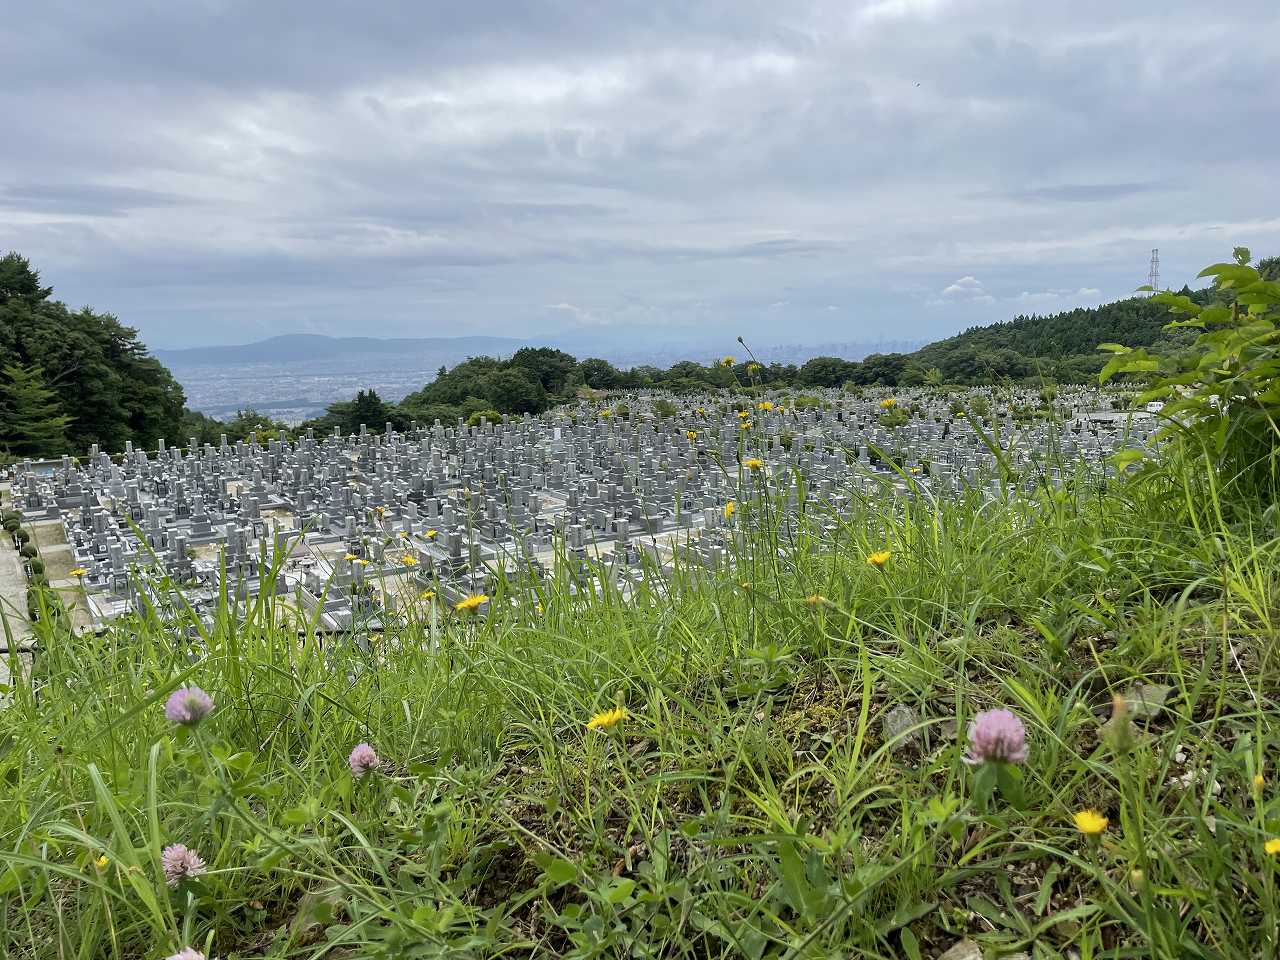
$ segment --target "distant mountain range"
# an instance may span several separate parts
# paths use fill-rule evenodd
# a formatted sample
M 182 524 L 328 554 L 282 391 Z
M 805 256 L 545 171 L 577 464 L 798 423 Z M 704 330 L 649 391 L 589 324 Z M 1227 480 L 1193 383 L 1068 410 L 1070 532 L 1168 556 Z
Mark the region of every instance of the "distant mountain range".
M 334 337 L 310 334 L 287 334 L 248 344 L 153 350 L 154 355 L 166 365 L 172 367 L 213 366 L 235 366 L 259 363 L 276 364 L 339 360 L 344 362 L 356 357 L 391 357 L 403 361 L 413 358 L 455 356 L 459 358 L 487 354 L 509 354 L 526 345 L 528 341 L 513 338 L 482 336 L 414 338 Z
M 525 346 L 551 346 L 581 357 L 601 357 L 624 368 L 644 364 L 667 366 L 683 359 L 709 361 L 731 351 L 732 343 L 695 343 L 685 337 L 633 339 L 613 338 L 594 329 L 576 332 L 523 338 L 482 336 L 403 338 L 341 337 L 312 334 L 286 334 L 246 344 L 153 350 L 153 354 L 167 366 L 176 369 L 300 365 L 309 373 L 365 371 L 375 367 L 396 370 L 435 368 L 441 364 L 452 365 L 477 355 L 508 356 Z M 764 362 L 801 363 L 813 356 L 832 356 L 854 360 L 873 353 L 907 352 L 921 345 L 921 341 L 880 341 L 872 342 L 829 342 L 817 344 L 763 344 L 754 346 L 755 356 Z

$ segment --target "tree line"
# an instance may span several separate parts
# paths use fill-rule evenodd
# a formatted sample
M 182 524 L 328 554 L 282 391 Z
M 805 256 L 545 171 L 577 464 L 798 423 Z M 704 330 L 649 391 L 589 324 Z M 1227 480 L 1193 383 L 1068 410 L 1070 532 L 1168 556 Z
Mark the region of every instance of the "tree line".
M 12 456 L 42 456 L 69 450 L 85 451 L 94 443 L 106 450 L 121 450 L 127 441 L 153 443 L 158 437 L 175 438 L 180 434 L 186 405 L 183 390 L 167 369 L 147 351 L 134 329 L 122 325 L 116 317 L 86 307 L 74 311 L 51 297 L 52 288 L 42 285 L 39 275 L 22 256 L 12 253 L 0 258 L 0 449 Z
M 1047 316 L 1031 315 L 968 330 L 910 353 L 874 354 L 859 360 L 815 356 L 802 364 L 756 363 L 747 355 L 708 362 L 681 361 L 666 369 L 645 365 L 622 369 L 601 358 L 579 359 L 561 349 L 525 347 L 508 358 L 474 357 L 450 369 L 441 367 L 433 380 L 396 403 L 384 401 L 372 388 L 360 391 L 353 399 L 331 404 L 323 415 L 300 426 L 323 432 L 355 432 L 362 423 L 379 430 L 386 422 L 401 430 L 409 425 L 541 413 L 562 402 L 595 392 L 661 389 L 680 394 L 719 390 L 751 393 L 780 388 L 885 387 L 954 384 L 1084 382 L 1096 378 L 1105 361 L 1097 344 L 1116 341 L 1166 354 L 1187 348 L 1189 334 L 1164 330 L 1169 317 L 1163 307 L 1140 295 L 1093 308 L 1082 308 Z M 254 437 L 264 439 L 290 434 L 290 428 L 250 409 L 225 422 L 186 409 L 184 391 L 170 373 L 116 317 L 87 307 L 74 311 L 55 299 L 25 257 L 11 252 L 0 259 L 0 458 L 42 457 L 85 452 L 94 443 L 107 452 L 120 452 L 128 441 L 150 448 L 161 437 L 174 444 Z M 1183 293 L 1204 304 L 1224 293 L 1210 288 Z M 1262 276 L 1280 276 L 1280 257 L 1260 262 Z

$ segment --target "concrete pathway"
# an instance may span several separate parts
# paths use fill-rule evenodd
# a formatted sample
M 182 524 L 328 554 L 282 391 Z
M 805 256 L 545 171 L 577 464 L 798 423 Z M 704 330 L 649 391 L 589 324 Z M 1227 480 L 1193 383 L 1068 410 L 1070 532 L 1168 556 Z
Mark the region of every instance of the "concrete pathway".
M 26 596 L 27 582 L 18 552 L 12 548 L 11 542 L 6 535 L 0 543 L 0 614 L 4 615 L 0 626 L 0 648 L 8 648 L 11 642 L 20 651 L 29 638 L 30 631 L 26 616 Z M 10 678 L 9 667 L 9 656 L 0 654 L 0 684 L 7 684 Z M 8 484 L 0 486 L 0 504 L 9 505 Z M 29 657 L 24 656 L 22 661 L 29 663 Z

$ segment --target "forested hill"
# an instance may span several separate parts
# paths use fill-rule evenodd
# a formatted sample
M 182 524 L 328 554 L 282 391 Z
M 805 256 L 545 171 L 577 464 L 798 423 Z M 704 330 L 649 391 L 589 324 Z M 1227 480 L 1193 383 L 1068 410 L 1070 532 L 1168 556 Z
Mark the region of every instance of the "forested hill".
M 953 337 L 932 343 L 907 356 L 911 365 L 922 371 L 937 370 L 945 382 L 982 383 L 995 378 L 1019 379 L 1040 373 L 1062 382 L 1080 382 L 1095 375 L 1106 360 L 1097 350 L 1100 343 L 1117 342 L 1130 346 L 1172 348 L 1190 336 L 1171 334 L 1163 328 L 1171 319 L 1167 308 L 1144 297 L 1135 297 L 1091 308 L 1079 308 L 1049 316 L 1025 315 L 987 326 L 971 328 Z M 1214 295 L 1208 289 L 1196 292 L 1182 291 L 1203 303 Z
M 12 253 L 0 257 L 0 452 L 12 457 L 56 455 L 65 452 L 84 453 L 93 443 L 110 452 L 122 451 L 128 441 L 152 446 L 159 437 L 175 440 L 184 435 L 184 392 L 166 368 L 149 353 L 134 329 L 121 324 L 114 316 L 84 308 L 75 311 L 51 297 L 52 288 L 42 284 L 38 273 L 24 257 Z

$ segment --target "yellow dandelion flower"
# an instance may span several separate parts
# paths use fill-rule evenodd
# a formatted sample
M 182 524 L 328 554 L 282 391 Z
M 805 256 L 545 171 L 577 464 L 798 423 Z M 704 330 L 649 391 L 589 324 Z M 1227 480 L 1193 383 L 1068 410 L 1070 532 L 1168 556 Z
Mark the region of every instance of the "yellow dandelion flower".
M 88 569 L 83 567 L 76 567 L 69 571 L 70 576 L 78 578 L 83 577 L 89 573 Z
M 1094 809 L 1084 809 L 1073 814 L 1073 821 L 1077 830 L 1087 835 L 1096 835 L 1102 833 L 1107 827 L 1110 820 Z
M 106 855 L 102 855 L 94 861 L 95 867 L 100 870 L 105 869 L 108 865 L 110 861 Z
M 410 554 L 401 557 L 401 563 L 407 567 L 412 567 L 418 565 L 419 561 L 417 557 Z
M 740 428 L 744 431 L 750 430 L 753 426 L 752 421 L 748 420 L 743 420 L 740 424 Z
M 363 566 L 368 566 L 371 561 L 366 558 L 359 558 L 356 562 Z
M 771 401 L 763 401 L 757 404 L 757 410 L 765 412 L 769 412 L 775 409 Z
M 613 411 L 610 409 L 602 409 L 599 415 L 601 418 L 608 419 L 613 415 Z
M 742 590 L 749 592 L 751 591 L 753 586 L 751 582 L 741 582 L 740 586 Z
M 764 465 L 763 461 L 758 458 L 746 458 L 743 462 L 743 466 L 748 469 L 753 471 L 757 471 L 762 469 Z
M 734 501 L 729 501 L 724 508 L 724 516 L 726 520 L 731 520 L 736 512 L 737 506 Z
M 404 531 L 400 531 L 398 534 L 398 537 L 403 540 L 409 537 L 408 533 Z
M 828 603 L 827 599 L 823 596 L 819 594 L 808 595 L 805 601 L 809 606 L 815 606 L 824 605 Z
M 686 436 L 688 440 L 692 441 L 696 441 L 698 435 L 696 431 L 691 430 L 686 432 Z
M 891 551 L 887 550 L 882 550 L 871 554 L 866 557 L 867 563 L 878 568 L 882 568 L 887 563 L 891 556 Z
M 895 407 L 897 404 L 896 398 L 890 397 L 883 399 L 880 403 L 880 407 L 885 410 L 889 410 Z
M 489 601 L 489 597 L 485 594 L 473 594 L 457 602 L 454 606 L 456 611 L 463 612 L 469 612 L 477 610 L 478 608 Z
M 543 604 L 539 602 L 535 606 L 535 613 L 540 616 L 544 614 L 544 608 Z
M 612 709 L 594 714 L 587 723 L 587 729 L 609 729 L 629 716 L 624 707 L 619 706 Z
M 731 368 L 735 365 L 736 361 L 733 356 L 725 356 L 720 360 L 720 365 L 725 368 Z
M 1280 854 L 1280 837 L 1269 839 L 1264 845 L 1264 851 L 1269 855 L 1275 856 Z
M 346 553 L 343 558 L 345 561 L 352 562 L 356 561 L 358 559 L 356 555 L 352 553 Z
M 752 362 L 747 365 L 746 369 L 749 375 L 753 375 L 758 373 L 762 370 L 762 366 L 757 362 Z
M 695 414 L 700 417 L 705 417 L 705 409 L 700 407 L 695 409 Z
M 419 599 L 425 601 L 429 601 L 434 599 L 436 595 L 434 590 L 428 590 L 430 589 L 422 591 L 419 595 Z
M 438 531 L 434 529 L 429 529 L 425 532 L 425 536 L 429 539 L 435 539 L 438 535 Z

